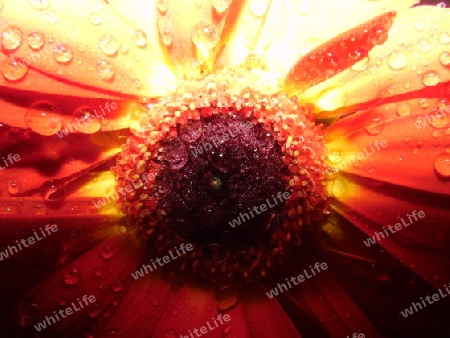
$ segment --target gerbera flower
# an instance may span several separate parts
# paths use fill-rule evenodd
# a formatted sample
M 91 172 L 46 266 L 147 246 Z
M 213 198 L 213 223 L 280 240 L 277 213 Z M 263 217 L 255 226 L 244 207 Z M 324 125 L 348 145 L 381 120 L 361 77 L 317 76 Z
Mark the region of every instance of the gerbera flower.
M 450 286 L 448 207 L 450 200 L 450 113 L 449 90 L 450 40 L 449 11 L 439 6 L 414 7 L 416 0 L 386 1 L 184 1 L 0 0 L 1 31 L 0 196 L 2 299 L 2 337 L 245 337 L 446 336 L 450 329 L 445 313 Z

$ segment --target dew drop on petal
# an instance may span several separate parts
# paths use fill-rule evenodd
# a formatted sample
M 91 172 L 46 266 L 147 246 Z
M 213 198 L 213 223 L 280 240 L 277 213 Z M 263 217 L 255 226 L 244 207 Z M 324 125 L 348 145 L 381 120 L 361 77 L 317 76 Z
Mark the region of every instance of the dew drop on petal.
M 332 163 L 337 164 L 341 162 L 343 158 L 343 154 L 342 150 L 335 148 L 331 149 L 327 154 L 328 159 L 332 162 Z
M 14 82 L 17 81 L 24 79 L 28 72 L 28 67 L 26 63 L 18 60 L 14 58 L 6 58 L 3 64 L 2 71 L 3 75 L 6 80 Z
M 406 54 L 402 53 L 392 52 L 388 57 L 387 62 L 389 67 L 394 70 L 400 70 L 405 68 L 408 64 L 408 59 Z
M 112 286 L 112 290 L 115 292 L 120 292 L 123 288 L 123 284 L 120 280 L 116 280 L 113 284 Z
M 89 16 L 90 22 L 95 25 L 99 25 L 102 24 L 102 19 L 101 15 L 97 12 L 92 12 Z
M 331 189 L 331 193 L 333 197 L 338 198 L 338 199 L 344 197 L 347 193 L 347 187 L 345 182 L 341 179 L 336 179 L 338 180 L 335 180 Z
M 33 208 L 33 214 L 37 216 L 43 216 L 47 215 L 48 211 L 47 207 L 43 204 L 41 203 L 37 203 Z
M 54 46 L 53 51 L 53 55 L 56 61 L 61 64 L 67 64 L 71 62 L 73 58 L 73 54 L 69 46 L 65 44 L 59 44 Z
M 78 284 L 81 279 L 82 275 L 81 271 L 76 267 L 72 267 L 65 271 L 64 273 L 63 278 L 64 284 L 72 286 Z
M 133 38 L 134 42 L 138 47 L 143 48 L 147 45 L 147 35 L 143 30 L 137 29 L 134 33 Z
M 19 181 L 15 180 L 12 180 L 8 182 L 7 187 L 8 192 L 12 195 L 18 195 L 21 191 L 21 185 Z
M 369 135 L 377 135 L 381 133 L 384 128 L 384 117 L 380 115 L 374 115 L 367 121 L 365 125 L 365 129 Z
M 103 276 L 103 267 L 100 266 L 95 268 L 93 273 L 94 273 L 95 276 L 99 278 Z
M 161 39 L 164 45 L 169 46 L 171 45 L 173 40 L 171 28 L 170 27 L 167 18 L 163 17 L 158 19 L 158 23 L 159 33 Z
M 57 115 L 58 109 L 49 103 L 43 102 L 38 102 L 31 105 L 25 115 L 25 122 L 28 128 L 41 135 L 48 136 L 54 135 L 61 130 L 62 124 L 62 119 Z
M 429 122 L 430 120 L 430 125 L 438 129 L 446 128 L 450 123 L 450 114 L 443 111 L 437 111 L 430 117 Z
M 158 0 L 156 1 L 156 5 L 158 9 L 158 11 L 162 14 L 163 14 L 167 12 L 169 8 L 169 1 L 167 0 Z
M 402 102 L 404 103 L 399 103 L 396 108 L 396 111 L 399 116 L 406 116 L 410 115 L 411 111 L 411 107 L 409 103 L 407 102 Z
M 309 14 L 315 10 L 317 5 L 315 0 L 300 0 L 297 5 L 297 12 L 301 15 L 305 15 Z
M 235 288 L 225 286 L 219 289 L 216 294 L 216 299 L 217 307 L 218 309 L 223 311 L 227 310 L 236 305 L 238 301 L 238 297 L 237 292 Z
M 29 47 L 33 50 L 39 50 L 44 46 L 45 42 L 45 37 L 42 33 L 38 32 L 32 32 L 28 34 L 27 41 Z
M 112 64 L 109 60 L 100 59 L 97 64 L 97 72 L 99 76 L 102 80 L 108 81 L 112 81 L 113 80 L 115 75 L 115 71 Z
M 22 43 L 23 35 L 22 31 L 19 28 L 15 27 L 8 27 L 2 32 L 1 37 L 1 46 L 4 51 L 8 52 L 12 52 L 18 49 Z
M 436 86 L 440 81 L 441 80 L 439 75 L 436 71 L 430 70 L 431 71 L 426 71 L 422 76 L 422 81 L 423 85 L 430 87 L 431 86 Z
M 93 305 L 89 307 L 89 315 L 91 318 L 95 318 L 96 317 L 100 314 L 101 310 L 100 306 L 97 304 L 93 304 Z
M 34 9 L 41 10 L 48 8 L 50 3 L 50 0 L 28 0 L 29 3 Z
M 59 201 L 65 198 L 66 193 L 66 189 L 64 185 L 55 181 L 49 181 L 43 188 L 43 192 L 45 200 L 50 202 L 54 202 Z
M 58 18 L 55 12 L 54 12 L 51 11 L 44 14 L 44 17 L 48 23 L 52 25 L 57 23 L 58 19 Z
M 429 40 L 425 38 L 421 39 L 417 42 L 417 47 L 419 51 L 423 53 L 427 53 L 431 50 L 432 46 Z
M 269 8 L 270 0 L 253 0 L 250 5 L 250 10 L 252 14 L 256 17 L 260 17 L 264 16 L 268 9 Z
M 437 159 L 434 164 L 434 168 L 438 174 L 440 176 L 444 178 L 450 178 L 450 153 L 442 153 Z
M 229 7 L 232 1 L 233 0 L 212 0 L 212 5 L 216 12 L 221 13 L 225 12 Z
M 450 53 L 445 51 L 445 52 L 440 53 L 439 58 L 440 63 L 445 67 L 446 67 L 450 68 Z
M 438 35 L 438 40 L 441 44 L 445 45 L 450 44 L 450 34 L 446 32 L 443 32 Z
M 218 35 L 216 28 L 212 24 L 205 22 L 200 22 L 195 25 L 193 36 L 192 34 L 192 41 L 197 48 L 198 49 L 203 52 L 204 55 L 208 55 L 215 47 L 217 41 Z
M 115 253 L 114 249 L 111 247 L 103 247 L 101 251 L 101 257 L 105 259 L 106 260 L 112 259 L 114 257 Z
M 110 56 L 117 54 L 119 48 L 119 44 L 113 36 L 109 35 L 105 35 L 101 36 L 98 43 L 99 48 L 102 50 L 105 55 Z
M 73 113 L 73 117 L 75 121 L 75 128 L 82 133 L 87 134 L 91 134 L 95 133 L 101 129 L 101 124 L 100 120 L 96 116 L 94 110 L 89 107 L 84 106 L 79 108 Z

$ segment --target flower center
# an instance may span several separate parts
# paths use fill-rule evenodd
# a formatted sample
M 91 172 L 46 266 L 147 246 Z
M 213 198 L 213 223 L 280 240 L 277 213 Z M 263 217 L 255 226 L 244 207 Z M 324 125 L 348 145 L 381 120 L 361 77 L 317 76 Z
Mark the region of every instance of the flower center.
M 165 221 L 176 234 L 194 244 L 204 244 L 213 243 L 218 245 L 240 247 L 255 243 L 275 222 L 274 216 L 284 210 L 285 193 L 289 174 L 287 167 L 282 161 L 281 149 L 269 132 L 259 124 L 255 125 L 232 112 L 228 112 L 202 119 L 188 122 L 179 128 L 178 137 L 165 140 L 161 143 L 162 149 L 161 169 L 154 185 L 159 199 L 159 213 L 165 216 Z
M 218 74 L 197 82 L 186 82 L 172 95 L 155 102 L 145 104 L 138 113 L 139 123 L 133 130 L 119 157 L 113 171 L 117 174 L 119 193 L 119 203 L 127 216 L 128 222 L 149 244 L 153 254 L 163 254 L 181 244 L 191 244 L 194 249 L 169 264 L 172 270 L 198 274 L 212 281 L 237 284 L 256 280 L 273 272 L 301 246 L 302 234 L 317 230 L 328 209 L 323 180 L 329 169 L 324 161 L 325 155 L 322 126 L 315 124 L 311 109 L 282 94 L 263 94 L 246 86 L 244 81 L 231 82 L 229 75 L 222 77 Z

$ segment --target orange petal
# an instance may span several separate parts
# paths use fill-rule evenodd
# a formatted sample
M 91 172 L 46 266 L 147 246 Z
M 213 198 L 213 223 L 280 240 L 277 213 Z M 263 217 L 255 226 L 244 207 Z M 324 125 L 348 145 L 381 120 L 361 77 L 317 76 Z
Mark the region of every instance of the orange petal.
M 334 182 L 330 184 L 330 195 L 337 200 L 333 203 L 335 209 L 369 236 L 373 236 L 375 232 L 389 232 L 384 237 L 380 234 L 375 241 L 397 258 L 409 268 L 430 283 L 436 286 L 441 286 L 450 278 L 449 251 L 449 243 L 448 210 L 447 206 L 450 200 L 448 196 L 430 194 L 355 177 L 341 177 Z M 390 231 L 388 226 L 401 228 Z M 421 211 L 424 211 L 419 216 L 412 216 L 415 210 L 416 215 Z M 408 220 L 409 215 L 413 221 Z
M 387 12 L 328 41 L 302 57 L 290 70 L 285 80 L 285 90 L 289 92 L 299 92 L 332 77 L 367 57 L 368 53 L 375 45 L 384 43 L 387 38 L 388 31 L 391 26 L 396 12 Z
M 305 92 L 303 99 L 311 102 L 315 102 L 320 110 L 331 111 L 364 103 L 368 105 L 378 100 L 433 87 L 450 80 L 450 55 L 448 51 L 450 36 L 447 30 L 448 24 L 449 11 L 438 7 L 420 6 L 403 12 L 399 12 L 390 31 L 387 42 L 372 49 L 368 58 L 351 68 Z M 436 87 L 436 98 L 438 91 Z
M 444 194 L 450 194 L 450 131 L 450 115 L 447 111 L 446 100 L 427 99 L 429 100 L 411 100 L 379 107 L 372 110 L 349 116 L 331 126 L 328 147 L 331 166 L 342 171 L 372 178 L 377 180 L 420 190 Z M 398 116 L 399 111 L 402 115 L 405 111 L 409 114 L 402 117 Z M 421 108 L 417 105 L 427 103 L 427 107 Z
M 263 1 L 244 1 L 236 3 L 237 13 L 226 23 L 227 39 L 220 64 L 241 65 L 249 54 L 256 54 L 264 60 L 269 69 L 278 71 L 283 79 L 293 64 L 304 55 L 332 38 L 349 30 L 386 11 L 393 10 L 401 11 L 417 3 L 417 0 L 389 1 L 353 1 L 349 0 L 336 2 L 331 0 L 319 1 L 287 1 L 282 4 L 275 1 L 267 0 Z
M 41 81 L 43 75 L 48 78 L 57 79 L 65 84 L 92 90 L 99 90 L 115 93 L 152 97 L 164 94 L 167 89 L 173 88 L 175 80 L 174 75 L 166 64 L 162 52 L 158 46 L 136 44 L 136 27 L 118 17 L 112 8 L 101 2 L 69 0 L 64 2 L 40 3 L 32 5 L 27 0 L 5 0 L 2 12 L 2 51 L 0 58 L 3 75 L 0 79 L 0 85 L 24 90 L 29 89 L 45 93 L 65 94 L 70 93 L 67 86 L 60 86 L 55 82 Z
M 165 48 L 171 59 L 177 74 L 190 78 L 204 77 L 207 73 L 212 71 L 213 66 L 218 49 L 218 45 L 229 7 L 221 5 L 217 1 L 207 0 L 197 5 L 181 0 L 170 0 L 162 2 L 160 0 L 157 5 L 153 7 L 157 14 L 157 26 L 159 30 L 160 40 Z

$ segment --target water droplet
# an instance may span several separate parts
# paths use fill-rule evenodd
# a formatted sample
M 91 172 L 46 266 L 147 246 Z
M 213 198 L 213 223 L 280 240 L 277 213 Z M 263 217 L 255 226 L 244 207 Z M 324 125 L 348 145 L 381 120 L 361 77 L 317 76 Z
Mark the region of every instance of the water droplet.
M 419 106 L 424 109 L 428 107 L 429 104 L 427 99 L 420 99 L 418 102 Z
M 232 1 L 233 0 L 212 0 L 212 4 L 217 13 L 221 13 L 225 12 L 229 7 Z
M 439 74 L 435 71 L 429 70 L 431 71 L 426 71 L 422 76 L 422 83 L 426 86 L 435 86 L 440 82 L 440 78 Z
M 89 17 L 91 23 L 95 25 L 99 25 L 102 24 L 102 19 L 101 15 L 97 12 L 92 12 Z
M 409 103 L 407 102 L 402 102 L 404 103 L 399 103 L 396 108 L 396 111 L 399 116 L 406 116 L 410 115 L 411 111 L 411 107 Z
M 169 1 L 167 0 L 157 0 L 156 5 L 160 13 L 164 14 L 165 13 L 166 13 L 169 8 Z
M 264 16 L 268 9 L 269 8 L 270 0 L 253 0 L 250 6 L 250 10 L 253 15 L 257 17 L 261 17 Z
M 430 116 L 429 121 L 431 126 L 438 129 L 446 128 L 450 123 L 450 114 L 444 111 L 438 110 L 437 110 Z
M 301 15 L 305 15 L 309 14 L 315 10 L 317 5 L 315 0 L 300 0 L 297 6 L 297 12 Z
M 381 133 L 384 128 L 384 117 L 380 115 L 373 115 L 366 123 L 365 129 L 369 135 L 377 135 Z
M 200 50 L 204 56 L 208 56 L 214 49 L 216 45 L 218 34 L 216 28 L 212 24 L 205 22 L 201 22 L 196 24 L 192 37 L 192 41 L 199 51 Z
M 34 9 L 41 10 L 48 8 L 49 4 L 50 4 L 50 0 L 28 0 L 29 3 Z
M 72 286 L 78 284 L 81 279 L 82 275 L 81 271 L 76 267 L 72 267 L 68 269 L 70 270 L 65 271 L 63 276 L 63 280 L 66 285 L 68 285 Z
M 101 129 L 101 122 L 97 117 L 94 110 L 89 107 L 80 107 L 73 113 L 73 117 L 75 121 L 75 128 L 80 132 L 86 134 L 91 134 L 95 133 Z
M 19 182 L 15 180 L 12 180 L 8 182 L 7 188 L 8 192 L 12 195 L 18 195 L 21 191 L 21 186 L 20 182 Z
M 108 60 L 100 59 L 97 64 L 97 72 L 99 76 L 102 80 L 108 81 L 112 81 L 114 79 L 115 73 L 112 63 Z
M 25 122 L 28 128 L 41 135 L 46 136 L 50 136 L 54 135 L 61 130 L 62 124 L 62 119 L 57 115 L 58 109 L 49 103 L 43 102 L 37 102 L 32 104 L 29 109 L 25 115 Z
M 54 202 L 59 201 L 65 198 L 66 193 L 66 189 L 64 185 L 55 181 L 48 181 L 46 185 L 43 187 L 44 193 L 44 197 L 46 201 Z
M 405 68 L 408 64 L 408 59 L 406 54 L 402 53 L 392 52 L 388 57 L 388 61 L 387 59 L 388 65 L 389 67 L 394 70 L 400 70 Z
M 138 47 L 143 48 L 147 45 L 147 35 L 143 30 L 137 29 L 134 33 L 133 38 L 134 42 Z
M 55 25 L 58 20 L 57 14 L 51 11 L 44 14 L 44 17 L 48 23 L 53 25 L 54 23 Z
M 7 58 L 4 62 L 2 70 L 5 79 L 13 82 L 22 80 L 26 75 L 28 72 L 28 67 L 26 63 L 22 61 L 20 61 L 14 58 Z
M 343 154 L 342 150 L 334 148 L 327 153 L 327 155 L 328 159 L 333 163 L 335 163 L 336 164 L 341 162 L 343 158 Z
M 429 40 L 425 38 L 421 39 L 417 42 L 417 47 L 420 52 L 427 53 L 431 50 L 432 46 Z
M 71 50 L 69 46 L 65 44 L 59 44 L 54 46 L 53 51 L 53 55 L 56 61 L 61 64 L 67 64 L 71 62 L 73 58 L 73 55 Z
M 2 32 L 1 39 L 1 45 L 5 52 L 12 52 L 18 49 L 22 43 L 23 35 L 22 31 L 19 28 L 15 27 L 8 27 Z
M 443 32 L 439 34 L 438 39 L 439 42 L 444 45 L 450 44 L 450 34 L 446 32 Z
M 348 190 L 346 185 L 345 181 L 339 178 L 337 179 L 336 179 L 331 189 L 331 192 L 332 196 L 338 199 L 343 197 L 346 195 Z
M 113 56 L 118 53 L 119 45 L 114 37 L 110 35 L 104 35 L 100 37 L 98 44 L 99 48 L 102 50 L 105 55 L 109 56 Z
M 100 314 L 101 310 L 100 306 L 97 304 L 93 304 L 93 305 L 89 307 L 89 315 L 91 318 L 95 318 L 96 317 Z
M 99 266 L 100 267 L 96 267 L 94 270 L 94 275 L 97 277 L 102 277 L 103 275 L 103 267 Z
M 178 315 L 180 311 L 176 308 L 173 308 L 171 311 L 172 315 L 177 316 Z
M 446 178 L 450 178 L 450 153 L 442 153 L 437 159 L 434 164 L 434 167 L 436 171 L 441 177 Z
M 445 67 L 446 67 L 450 68 L 450 53 L 448 52 L 442 52 L 441 54 L 440 52 L 439 59 L 440 63 Z
M 164 17 L 158 19 L 159 34 L 162 41 L 164 45 L 168 46 L 172 44 L 173 39 L 171 30 L 168 19 Z
M 27 42 L 29 47 L 33 50 L 39 50 L 44 46 L 45 42 L 45 37 L 42 33 L 36 32 L 32 32 L 28 34 Z
M 108 260 L 114 257 L 115 253 L 114 249 L 111 247 L 103 247 L 101 251 L 101 257 L 107 260 Z
M 224 311 L 229 309 L 236 305 L 238 301 L 238 297 L 236 289 L 231 287 L 226 286 L 221 288 L 217 291 L 216 296 L 217 308 L 220 310 Z
M 115 292 L 120 292 L 123 288 L 123 284 L 120 280 L 116 280 L 112 285 L 112 290 Z
M 33 207 L 33 214 L 37 216 L 43 216 L 47 215 L 48 211 L 48 210 L 44 204 L 38 203 Z

